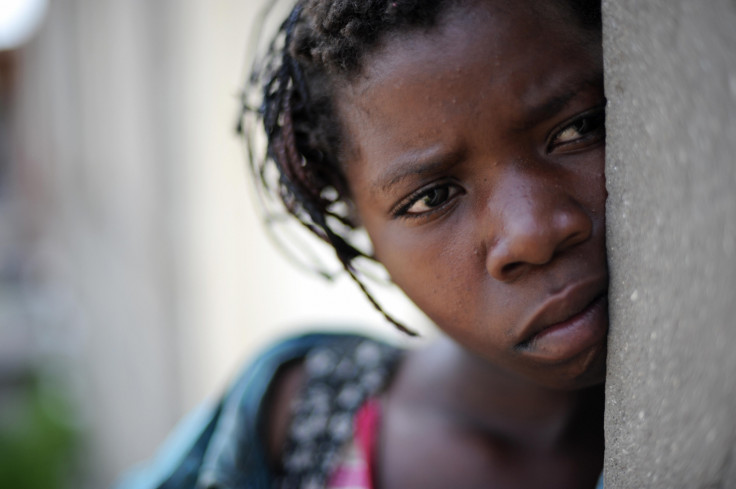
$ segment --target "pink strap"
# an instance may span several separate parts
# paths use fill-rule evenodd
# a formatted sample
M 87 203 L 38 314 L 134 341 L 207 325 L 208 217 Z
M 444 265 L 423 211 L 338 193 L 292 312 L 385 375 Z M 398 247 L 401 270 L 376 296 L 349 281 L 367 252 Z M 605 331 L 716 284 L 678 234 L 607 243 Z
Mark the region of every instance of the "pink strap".
M 378 432 L 380 424 L 380 403 L 375 398 L 371 398 L 364 404 L 356 414 L 355 421 L 355 437 L 357 442 L 365 455 L 367 472 L 369 483 L 369 489 L 374 487 L 373 477 L 376 458 L 376 446 L 378 439 Z
M 369 399 L 358 411 L 354 418 L 354 437 L 343 456 L 344 457 L 328 479 L 327 489 L 370 489 L 374 488 L 373 477 L 373 471 L 380 418 L 380 403 L 374 399 Z

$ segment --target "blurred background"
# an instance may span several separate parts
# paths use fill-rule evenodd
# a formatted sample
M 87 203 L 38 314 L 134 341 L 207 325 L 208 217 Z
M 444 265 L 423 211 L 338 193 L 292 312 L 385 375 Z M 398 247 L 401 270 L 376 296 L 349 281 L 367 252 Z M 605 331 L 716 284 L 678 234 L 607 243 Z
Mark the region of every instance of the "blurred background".
M 249 356 L 275 338 L 313 327 L 356 329 L 399 342 L 404 339 L 383 321 L 345 276 L 331 283 L 299 270 L 282 257 L 266 237 L 253 205 L 243 149 L 234 132 L 250 34 L 260 4 L 253 0 L 1 0 L 0 5 L 0 487 L 17 489 L 108 488 L 125 469 L 149 457 L 182 415 L 204 399 L 219 395 Z M 379 293 L 380 301 L 407 323 L 420 329 L 426 321 L 391 290 Z

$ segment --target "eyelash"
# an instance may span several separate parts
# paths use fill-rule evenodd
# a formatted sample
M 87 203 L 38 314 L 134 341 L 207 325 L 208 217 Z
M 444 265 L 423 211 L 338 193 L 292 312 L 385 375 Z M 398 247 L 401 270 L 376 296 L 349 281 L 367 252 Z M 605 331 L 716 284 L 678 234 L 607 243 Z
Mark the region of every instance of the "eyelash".
M 456 197 L 462 193 L 462 189 L 456 184 L 447 182 L 419 190 L 410 196 L 398 206 L 396 210 L 392 213 L 395 218 L 403 218 L 412 219 L 428 217 L 443 208 L 448 204 Z M 439 191 L 445 191 L 448 193 L 442 199 L 442 201 L 432 206 L 427 206 L 428 210 L 420 212 L 409 212 L 411 208 L 424 199 L 433 196 L 432 194 Z
M 572 121 L 567 121 L 557 130 L 553 131 L 552 136 L 547 145 L 547 152 L 570 145 L 575 146 L 585 143 L 589 143 L 591 140 L 596 141 L 605 139 L 605 105 L 602 105 L 575 117 Z M 580 133 L 581 135 L 569 141 L 558 142 L 562 135 L 569 130 Z

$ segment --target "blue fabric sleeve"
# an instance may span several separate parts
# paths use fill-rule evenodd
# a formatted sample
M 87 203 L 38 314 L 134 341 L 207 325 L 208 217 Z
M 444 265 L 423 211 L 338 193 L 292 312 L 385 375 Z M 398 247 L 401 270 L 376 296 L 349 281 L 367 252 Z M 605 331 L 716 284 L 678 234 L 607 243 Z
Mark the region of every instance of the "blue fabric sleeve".
M 115 489 L 266 489 L 270 487 L 271 477 L 261 437 L 263 400 L 274 377 L 283 365 L 301 358 L 311 349 L 319 345 L 355 336 L 348 334 L 316 333 L 291 338 L 273 345 L 256 358 L 243 372 L 219 403 L 202 405 L 184 418 L 162 446 L 151 463 L 133 470 L 122 479 Z

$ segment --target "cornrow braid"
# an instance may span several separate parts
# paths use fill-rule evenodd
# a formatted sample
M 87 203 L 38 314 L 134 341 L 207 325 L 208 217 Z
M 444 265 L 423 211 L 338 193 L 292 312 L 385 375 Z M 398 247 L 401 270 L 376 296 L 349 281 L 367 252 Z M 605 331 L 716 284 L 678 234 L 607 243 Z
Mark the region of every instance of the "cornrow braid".
M 287 19 L 283 22 L 263 55 L 255 62 L 243 95 L 243 107 L 237 130 L 244 135 L 251 169 L 260 186 L 259 191 L 262 202 L 276 200 L 306 228 L 331 246 L 343 268 L 358 285 L 370 302 L 390 323 L 411 336 L 416 334 L 386 313 L 364 284 L 353 261 L 359 257 L 375 259 L 351 242 L 349 236 L 357 227 L 348 186 L 339 159 L 344 143 L 334 109 L 333 88 L 340 82 L 350 82 L 360 71 L 365 57 L 393 32 L 432 28 L 443 11 L 464 0 L 297 0 Z M 600 0 L 550 0 L 567 5 L 582 27 L 593 32 L 600 32 Z M 256 135 L 260 123 L 267 137 L 265 152 L 259 152 Z
M 291 47 L 293 55 L 302 62 L 322 66 L 334 75 L 348 76 L 354 74 L 359 68 L 366 52 L 370 51 L 386 34 L 408 28 L 429 27 L 433 25 L 441 9 L 450 2 L 446 0 L 339 0 L 332 1 L 315 0 L 304 0 L 305 21 L 297 31 L 295 42 Z

